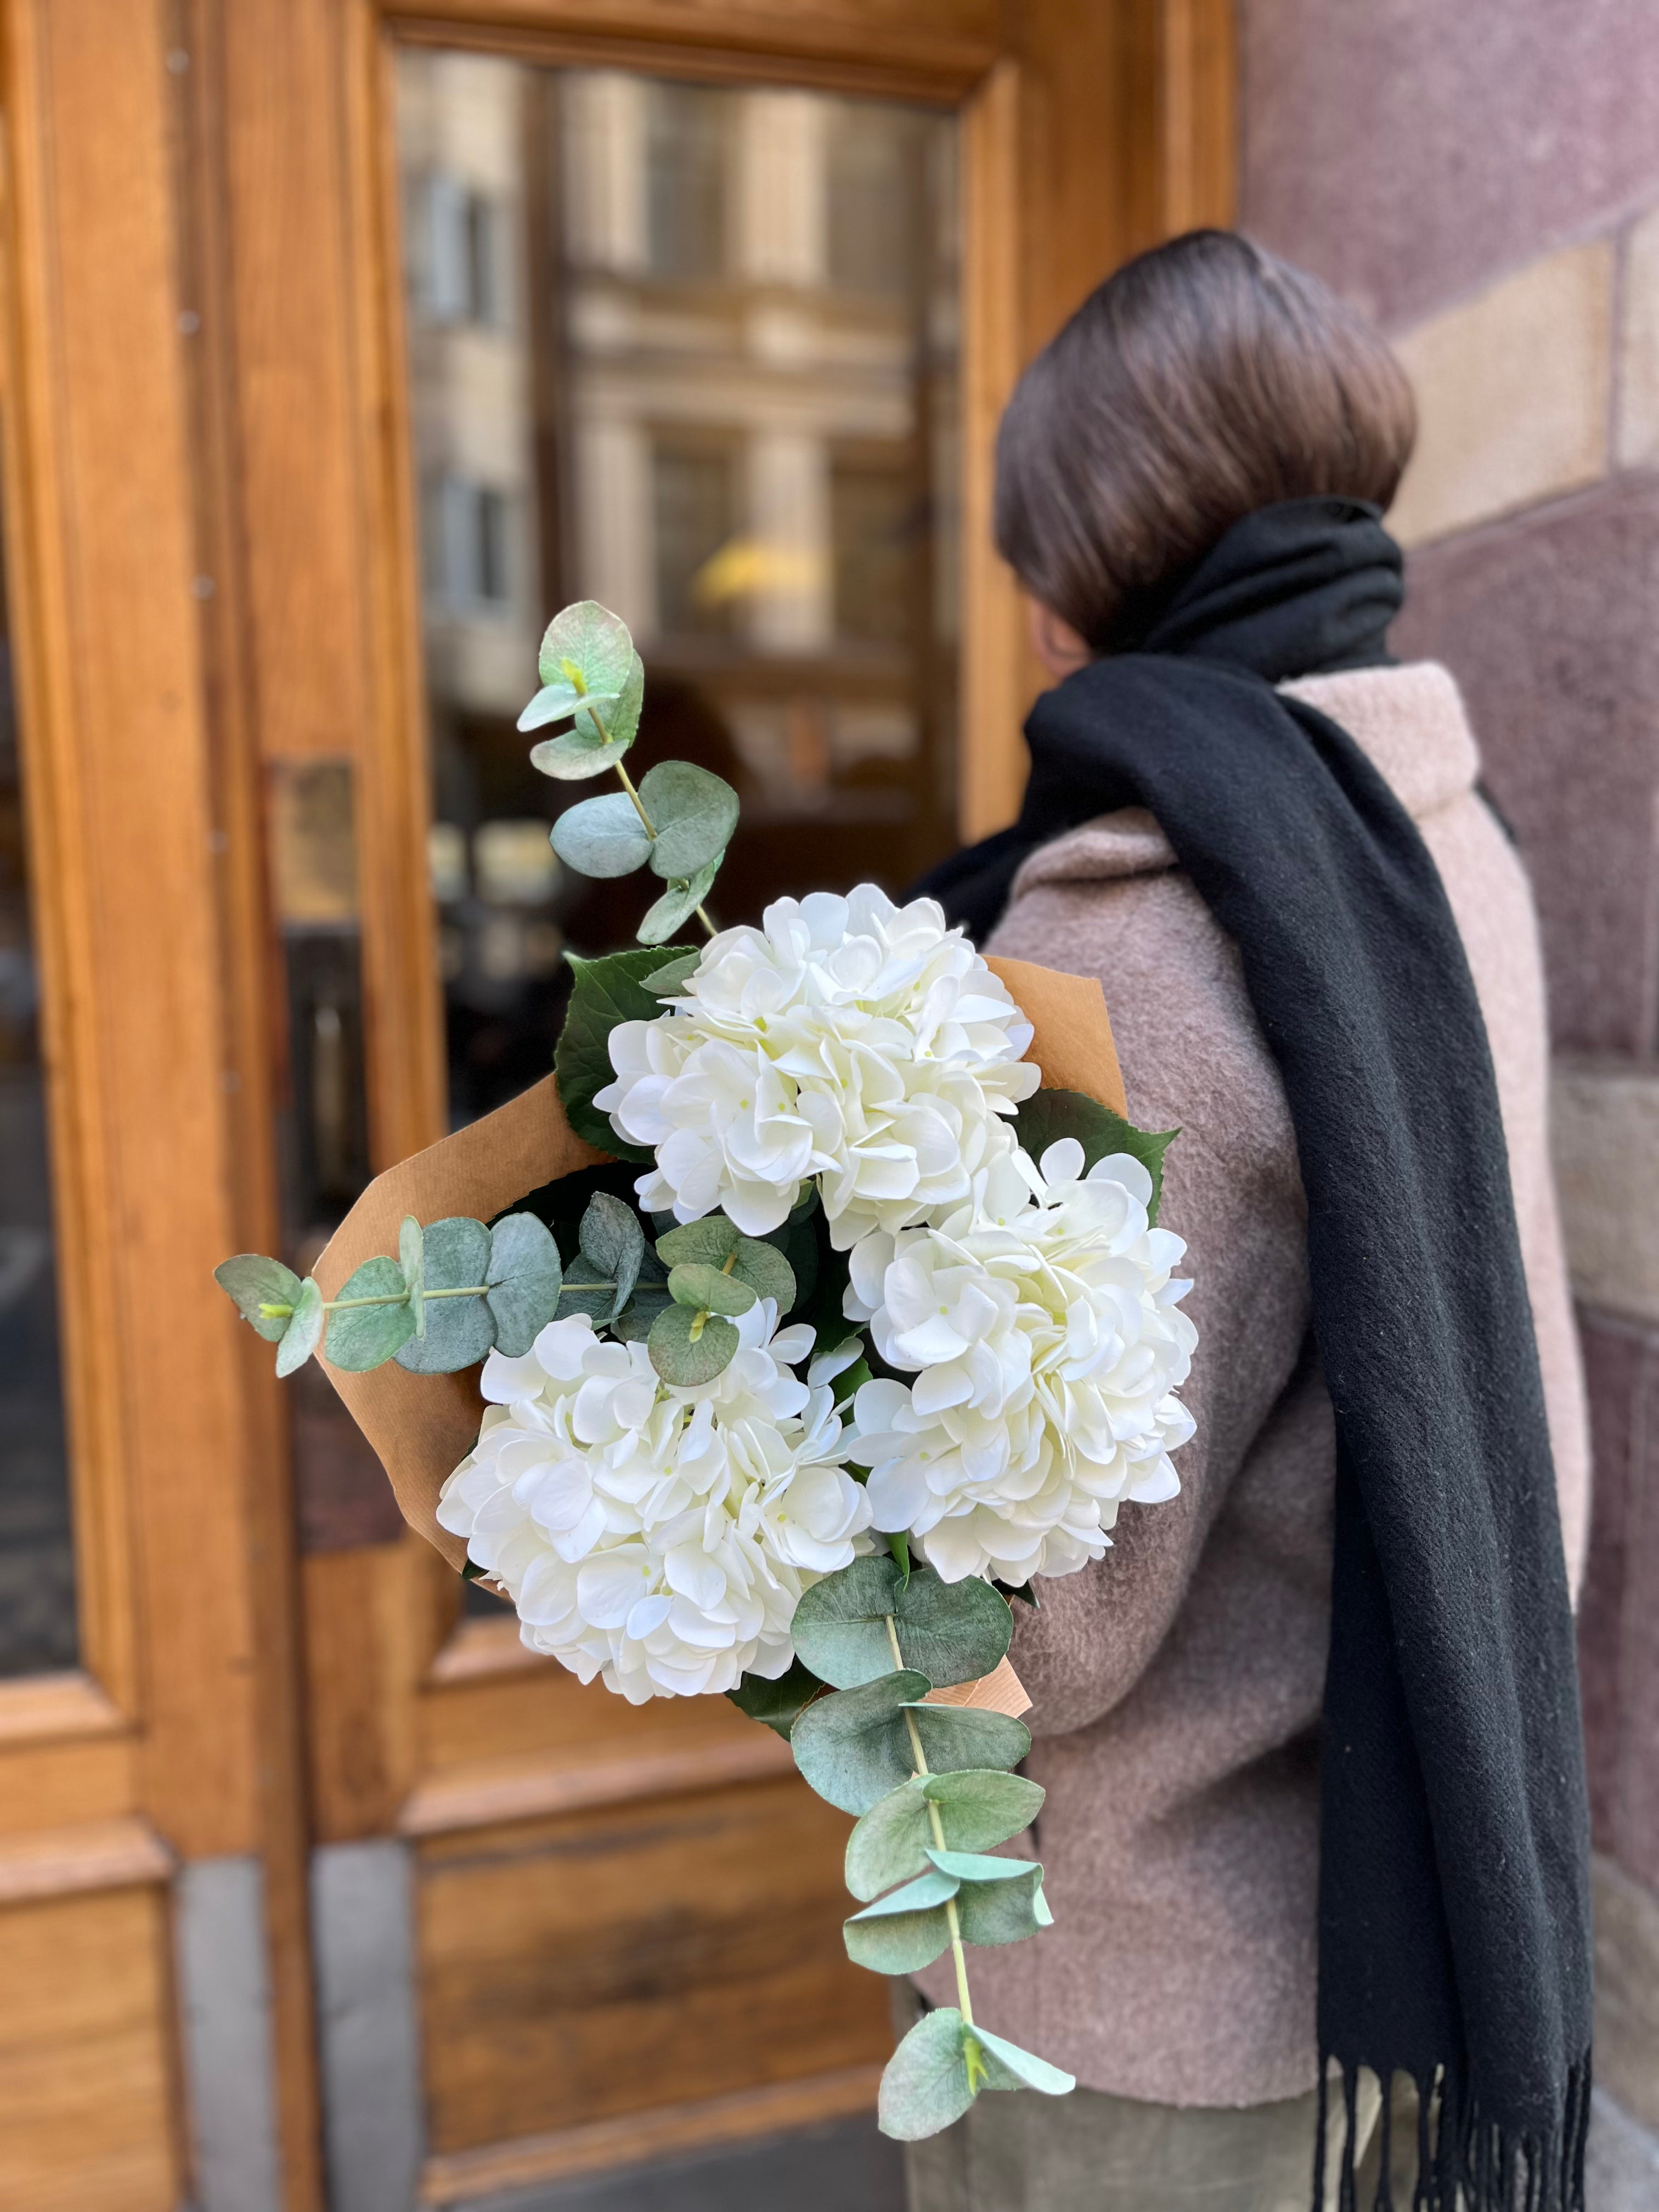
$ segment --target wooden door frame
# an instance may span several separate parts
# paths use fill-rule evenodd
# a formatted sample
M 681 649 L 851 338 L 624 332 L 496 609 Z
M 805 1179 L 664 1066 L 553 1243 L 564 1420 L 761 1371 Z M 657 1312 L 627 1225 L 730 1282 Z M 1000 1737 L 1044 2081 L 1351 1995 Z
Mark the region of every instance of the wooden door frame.
M 264 854 L 262 779 L 271 763 L 349 752 L 359 773 L 373 1151 L 382 1165 L 441 1133 L 444 1066 L 422 856 L 427 798 L 386 68 L 392 38 L 890 94 L 958 108 L 966 151 L 963 828 L 978 833 L 1012 812 L 1021 770 L 1017 728 L 1032 684 L 1016 591 L 988 549 L 990 430 L 1022 362 L 1105 267 L 1174 228 L 1231 215 L 1230 0 L 1125 0 L 1082 11 L 1055 0 L 916 0 L 900 24 L 875 0 L 13 0 L 3 26 L 4 519 L 34 868 L 72 1462 L 82 1663 L 72 1674 L 0 1685 L 0 1911 L 131 1893 L 148 1900 L 160 2163 L 188 2186 L 191 2130 L 176 2057 L 168 1933 L 174 1869 L 246 1861 L 262 1875 L 283 2203 L 302 2212 L 323 2202 L 305 1884 L 310 1844 L 489 1817 L 458 1747 L 476 1718 L 513 1739 L 521 1804 L 557 1782 L 533 1720 L 542 1679 L 491 1626 L 453 1637 L 453 1584 L 416 1540 L 295 1560 L 285 1407 L 264 1350 L 236 1322 L 210 1276 L 225 1252 L 278 1243 L 270 1087 L 280 1000 Z M 345 1785 L 348 1741 L 365 1778 Z

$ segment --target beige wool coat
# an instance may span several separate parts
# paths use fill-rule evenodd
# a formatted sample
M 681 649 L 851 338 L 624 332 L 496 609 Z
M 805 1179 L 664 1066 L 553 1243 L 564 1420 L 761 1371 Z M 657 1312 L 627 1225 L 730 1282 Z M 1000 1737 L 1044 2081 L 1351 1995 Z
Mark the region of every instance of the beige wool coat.
M 975 2014 L 990 2027 L 1074 2072 L 1086 2087 L 1159 2103 L 1233 2106 L 1291 2097 L 1315 2085 L 1319 1722 L 1329 1622 L 1334 1451 L 1333 1414 L 1310 1331 L 1304 1196 L 1285 1091 L 1245 994 L 1239 961 L 1147 812 L 1131 809 L 1092 821 L 1030 856 L 988 950 L 1101 979 L 1136 1123 L 1182 1132 L 1168 1153 L 1162 1223 L 1186 1240 L 1198 1346 L 1185 1397 L 1197 1434 L 1176 1456 L 1182 1492 L 1170 1504 L 1124 1506 L 1106 1558 L 1073 1577 L 1039 1583 L 1040 1613 L 1019 1607 L 1013 1658 L 1034 1703 L 1029 1772 L 1048 1793 L 1032 1838 L 1057 1923 L 1031 1942 L 969 1954 Z M 1588 1454 L 1583 1395 L 1547 1144 L 1547 1036 L 1536 919 L 1522 863 L 1474 787 L 1479 758 L 1454 680 L 1442 666 L 1423 664 L 1329 675 L 1287 687 L 1335 719 L 1364 748 L 1416 820 L 1438 866 L 1466 946 L 1492 1044 L 1547 1402 L 1570 1570 L 1577 1587 L 1587 1540 Z M 935 2002 L 955 2002 L 948 1959 L 917 1979 Z

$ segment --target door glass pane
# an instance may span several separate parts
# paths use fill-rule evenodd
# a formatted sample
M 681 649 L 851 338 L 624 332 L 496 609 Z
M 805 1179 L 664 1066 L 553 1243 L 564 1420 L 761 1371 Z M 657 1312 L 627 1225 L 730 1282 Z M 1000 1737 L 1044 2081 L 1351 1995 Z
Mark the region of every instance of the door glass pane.
M 546 1073 L 568 983 L 562 951 L 602 951 L 629 942 L 655 886 L 645 875 L 599 885 L 561 872 L 546 842 L 550 819 L 592 787 L 551 783 L 532 769 L 514 719 L 536 685 L 535 650 L 547 618 L 570 599 L 597 597 L 630 623 L 648 672 L 635 773 L 665 756 L 699 761 L 739 787 L 744 816 L 714 899 L 719 921 L 754 919 L 774 896 L 873 878 L 896 892 L 953 842 L 956 691 L 957 147 L 954 119 L 927 110 L 814 93 L 673 83 L 616 70 L 546 70 L 493 58 L 409 49 L 398 59 L 398 116 L 415 477 L 418 489 L 434 820 L 429 856 L 447 998 L 453 1119 L 471 1119 Z
M 62 1396 L 38 972 L 31 910 L 31 886 L 3 584 L 0 580 L 0 1677 L 73 1666 L 77 1651 L 65 1425 Z

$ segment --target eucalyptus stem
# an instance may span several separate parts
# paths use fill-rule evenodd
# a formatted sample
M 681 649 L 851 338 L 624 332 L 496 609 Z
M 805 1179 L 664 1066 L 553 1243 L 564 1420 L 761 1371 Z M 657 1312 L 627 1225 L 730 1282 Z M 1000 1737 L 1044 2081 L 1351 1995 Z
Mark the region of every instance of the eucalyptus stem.
M 639 792 L 619 759 L 615 764 L 615 770 L 625 792 L 632 802 L 647 836 L 654 841 L 658 832 L 642 802 Z M 611 742 L 603 720 L 596 708 L 590 705 L 585 709 L 604 743 L 607 746 Z M 699 903 L 694 910 L 711 939 L 717 934 L 715 927 L 703 906 Z
M 405 1304 L 410 1301 L 408 1290 L 400 1293 L 325 1301 L 322 1309 L 324 1312 Z M 423 1290 L 423 1300 L 486 1296 L 491 1285 L 483 1285 Z M 562 1285 L 558 1297 L 617 1288 L 615 1280 L 573 1283 Z M 261 1304 L 260 1316 L 267 1318 L 290 1318 L 295 1309 L 290 1304 Z
M 944 1907 L 949 1932 L 958 1996 L 958 2007 L 964 2026 L 971 2027 L 974 2022 L 960 1924 L 955 1898 L 946 1899 Z M 929 1773 L 915 1714 L 907 1707 L 903 1712 L 911 1747 L 915 1776 L 921 1778 Z M 935 1848 L 942 1852 L 947 1849 L 939 1808 L 932 1798 L 926 1800 Z M 884 1619 L 896 1669 L 905 1671 L 894 1616 L 890 1613 Z

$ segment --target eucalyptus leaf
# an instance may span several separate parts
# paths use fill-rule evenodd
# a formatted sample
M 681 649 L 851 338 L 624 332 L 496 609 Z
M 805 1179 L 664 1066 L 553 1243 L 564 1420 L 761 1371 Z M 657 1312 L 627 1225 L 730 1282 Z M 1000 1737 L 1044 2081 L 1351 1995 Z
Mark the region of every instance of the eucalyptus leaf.
M 748 1284 L 717 1268 L 691 1262 L 673 1267 L 667 1280 L 670 1295 L 678 1304 L 693 1310 L 732 1316 L 745 1312 L 757 1303 L 757 1293 Z
M 313 1353 L 322 1336 L 325 1320 L 320 1288 L 309 1275 L 302 1282 L 294 1310 L 276 1346 L 276 1372 L 282 1378 L 302 1365 Z
M 603 710 L 615 705 L 620 691 L 594 694 L 580 691 L 562 674 L 555 680 L 541 688 L 518 718 L 516 727 L 521 733 L 572 718 L 583 705 Z
M 934 1881 L 911 1883 L 893 1899 L 884 1899 L 843 1923 L 843 1941 L 850 1960 L 872 1971 L 896 1975 L 917 1972 L 936 1960 L 949 1945 L 951 1935 L 943 1901 L 955 1895 L 955 1886 Z
M 938 1807 L 943 1830 L 951 1844 L 967 1852 L 980 1852 L 1018 1835 L 1035 1819 L 1045 1796 L 1041 1786 L 1023 1777 L 998 1771 L 967 1770 L 914 1777 L 881 1799 L 859 1820 L 846 1847 L 845 1877 L 848 1888 L 859 1899 L 867 1899 L 926 1869 L 934 1843 L 929 1804 Z
M 985 2087 L 995 2090 L 1028 2088 L 1049 2095 L 1066 2094 L 1076 2087 L 1074 2077 L 1031 2053 L 976 2025 L 969 2032 L 978 2043 L 988 2063 Z
M 737 1687 L 725 1694 L 746 1716 L 759 1722 L 788 1741 L 796 1719 L 823 1687 L 817 1679 L 796 1659 L 781 1678 L 770 1679 L 745 1673 Z
M 727 1366 L 739 1346 L 738 1333 L 730 1321 L 712 1314 L 705 1320 L 688 1307 L 672 1303 L 653 1322 L 647 1342 L 652 1365 L 665 1382 L 679 1387 L 695 1387 L 714 1379 Z
M 612 1336 L 622 1342 L 647 1341 L 658 1318 L 672 1304 L 665 1285 L 639 1285 L 627 1306 L 610 1324 Z
M 425 1334 L 424 1291 L 424 1239 L 421 1223 L 413 1216 L 405 1216 L 400 1224 L 398 1259 L 413 1324 L 413 1334 L 419 1338 Z
M 797 1300 L 796 1275 L 783 1253 L 770 1243 L 744 1237 L 738 1240 L 731 1275 L 749 1287 L 757 1296 L 773 1299 L 780 1318 L 791 1310 Z
M 924 2014 L 905 2035 L 883 2073 L 878 2094 L 878 2122 L 882 2133 L 896 2141 L 915 2141 L 939 2133 L 968 2110 L 975 2096 L 963 2047 L 965 2028 L 960 2012 L 956 2008 L 939 2008 Z
M 592 1145 L 621 1159 L 643 1163 L 653 1158 L 650 1151 L 620 1136 L 606 1115 L 592 1106 L 593 1094 L 616 1079 L 607 1048 L 611 1030 L 623 1021 L 657 1019 L 662 1006 L 640 980 L 661 963 L 657 949 L 640 947 L 592 960 L 571 953 L 566 956 L 574 979 L 572 994 L 554 1060 L 559 1095 L 574 1132 Z
M 538 652 L 538 672 L 544 686 L 564 682 L 591 694 L 615 693 L 623 688 L 635 658 L 631 635 L 623 620 L 595 600 L 586 599 L 565 607 L 547 627 Z
M 705 868 L 716 867 L 737 826 L 740 807 L 737 793 L 723 779 L 706 769 L 684 761 L 669 761 L 653 767 L 641 781 L 640 797 L 657 833 L 649 864 L 656 874 L 672 882 L 689 879 Z
M 428 1322 L 424 1336 L 407 1341 L 396 1354 L 399 1364 L 412 1372 L 426 1374 L 455 1372 L 482 1361 L 495 1342 L 495 1320 L 483 1294 L 490 1257 L 491 1235 L 482 1222 L 465 1217 L 451 1217 L 428 1225 L 424 1231 L 424 1271 Z M 478 1296 L 434 1297 L 434 1291 L 476 1288 Z
M 1030 1753 L 1030 1733 L 1023 1723 L 997 1712 L 939 1705 L 922 1705 L 913 1707 L 929 1769 L 939 1771 L 972 1768 L 1008 1770 L 1016 1766 Z
M 1042 1867 L 1025 1862 L 1013 1877 L 1001 1881 L 963 1881 L 957 1900 L 959 1929 L 964 1941 L 981 1948 L 1000 1947 L 1028 1939 L 1053 1923 L 1044 1895 Z
M 559 1310 L 561 1315 L 586 1314 L 597 1326 L 606 1322 L 615 1302 L 614 1279 L 609 1272 L 579 1253 L 565 1269 Z M 598 1286 L 590 1291 L 584 1286 L 591 1284 Z
M 1012 1630 L 1011 1609 L 989 1585 L 976 1578 L 945 1584 L 932 1569 L 915 1570 L 906 1578 L 894 1559 L 872 1553 L 823 1578 L 802 1596 L 791 1633 L 803 1658 L 823 1680 L 844 1689 L 890 1673 L 895 1662 L 887 1621 L 893 1620 L 902 1659 L 937 1686 L 977 1680 L 993 1671 L 1008 1650 Z
M 853 1917 L 860 1922 L 872 1922 L 878 1918 L 932 1909 L 956 1898 L 961 1885 L 958 1880 L 935 1869 L 928 1869 L 921 1875 L 868 1905 L 864 1912 Z
M 629 1300 L 646 1250 L 643 1229 L 633 1208 L 610 1193 L 596 1191 L 582 1218 L 579 1236 L 581 1254 L 616 1285 L 606 1318 L 621 1311 Z
M 817 1700 L 799 1718 L 791 1739 L 797 1765 L 816 1792 L 842 1810 L 861 1815 L 911 1776 L 915 1768 L 905 1710 L 931 1686 L 925 1676 L 907 1669 Z
M 415 1334 L 415 1318 L 405 1298 L 401 1303 L 335 1310 L 328 1316 L 325 1355 L 331 1364 L 346 1372 L 367 1372 L 377 1368 L 391 1358 Z M 374 1257 L 356 1270 L 339 1292 L 340 1299 L 400 1297 L 406 1289 L 404 1273 L 398 1261 L 384 1255 Z
M 561 813 L 551 826 L 550 841 L 558 857 L 580 872 L 594 878 L 619 878 L 636 871 L 652 857 L 653 845 L 631 798 L 617 792 L 585 800 Z
M 736 1253 L 740 1236 L 734 1224 L 722 1214 L 714 1214 L 671 1231 L 656 1240 L 656 1256 L 671 1267 L 695 1263 L 719 1268 Z
M 694 950 L 677 955 L 644 979 L 644 988 L 662 999 L 678 994 L 699 967 L 702 957 L 700 951 Z
M 994 1885 L 1021 1880 L 1034 1870 L 1041 1874 L 1041 1866 L 1033 1861 L 960 1850 L 930 1847 L 925 1855 L 933 1869 L 943 1877 L 962 1884 L 987 1883 Z
M 1115 1111 L 1085 1095 L 1065 1089 L 1041 1089 L 1020 1106 L 1012 1123 L 1018 1145 L 1036 1161 L 1049 1146 L 1066 1138 L 1074 1138 L 1083 1147 L 1085 1172 L 1101 1159 L 1115 1153 L 1127 1153 L 1140 1161 L 1151 1178 L 1152 1188 L 1148 1210 L 1149 1221 L 1156 1225 L 1161 1198 L 1164 1156 L 1178 1131 L 1152 1133 L 1139 1130 Z
M 686 882 L 673 882 L 648 910 L 635 932 L 641 945 L 655 946 L 665 941 L 702 903 L 713 886 L 720 863 L 718 857 Z
M 267 1342 L 279 1342 L 288 1329 L 292 1314 L 264 1315 L 258 1310 L 262 1305 L 295 1307 L 302 1290 L 301 1279 L 280 1261 L 256 1254 L 242 1254 L 224 1261 L 214 1271 L 215 1279 L 232 1298 L 243 1319 Z
M 557 1316 L 563 1270 L 556 1242 L 547 1226 L 532 1214 L 519 1212 L 499 1219 L 489 1231 L 489 1255 L 483 1279 L 489 1285 L 485 1299 L 495 1324 L 495 1347 L 507 1356 L 517 1358 L 529 1352 L 538 1334 Z

